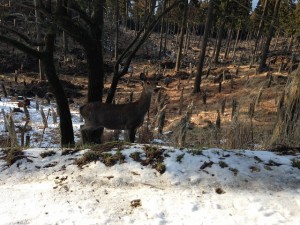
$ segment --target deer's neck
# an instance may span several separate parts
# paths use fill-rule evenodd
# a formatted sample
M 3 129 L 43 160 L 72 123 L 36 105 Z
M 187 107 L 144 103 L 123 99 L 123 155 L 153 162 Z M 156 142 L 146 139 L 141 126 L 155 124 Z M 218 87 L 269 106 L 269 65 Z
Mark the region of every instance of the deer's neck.
M 141 95 L 139 101 L 138 99 L 138 104 L 140 108 L 143 112 L 147 112 L 149 109 L 151 101 L 152 93 L 151 91 L 147 90 L 144 89 Z

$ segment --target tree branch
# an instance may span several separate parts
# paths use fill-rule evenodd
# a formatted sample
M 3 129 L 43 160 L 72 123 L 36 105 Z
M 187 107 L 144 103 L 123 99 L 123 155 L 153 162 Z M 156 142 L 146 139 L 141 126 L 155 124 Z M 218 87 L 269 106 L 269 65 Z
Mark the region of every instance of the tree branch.
M 22 43 L 14 39 L 7 37 L 3 35 L 0 35 L 0 41 L 13 46 L 22 51 L 28 54 L 32 55 L 37 58 L 40 59 L 42 58 L 42 53 Z
M 25 35 L 16 30 L 1 24 L 0 23 L 0 28 L 4 29 L 11 32 L 12 33 L 17 35 L 18 36 L 24 41 L 28 44 L 32 46 L 43 46 L 46 44 L 43 42 L 39 42 L 33 41 L 30 39 Z

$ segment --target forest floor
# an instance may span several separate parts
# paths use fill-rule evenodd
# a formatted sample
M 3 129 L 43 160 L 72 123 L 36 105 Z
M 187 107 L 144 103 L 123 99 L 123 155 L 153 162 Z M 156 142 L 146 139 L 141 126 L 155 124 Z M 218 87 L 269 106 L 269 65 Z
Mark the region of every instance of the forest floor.
M 42 123 L 41 110 L 36 110 L 35 105 L 37 99 L 47 115 L 51 116 L 56 105 L 47 82 L 38 80 L 36 60 L 2 46 L 0 53 L 0 79 L 8 93 L 8 98 L 1 95 L 0 108 L 8 114 L 12 109 L 16 127 L 21 128 L 25 123 L 19 96 L 24 96 L 30 99 L 29 113 L 31 120 L 29 125 L 30 147 L 15 152 L 12 159 L 16 161 L 9 167 L 7 162 L 8 152 L 6 148 L 0 149 L 0 225 L 21 224 L 244 224 L 298 224 L 300 204 L 299 148 L 284 148 L 280 152 L 262 151 L 269 148 L 268 144 L 277 116 L 277 106 L 289 76 L 287 71 L 278 72 L 279 62 L 272 64 L 272 71 L 259 74 L 246 63 L 233 63 L 229 61 L 213 65 L 209 76 L 204 72 L 200 93 L 192 94 L 195 75 L 190 76 L 189 57 L 184 61 L 186 66 L 176 73 L 171 69 L 165 70 L 164 77 L 171 77 L 170 84 L 166 85 L 163 78 L 160 83 L 162 96 L 166 96 L 166 122 L 163 134 L 158 134 L 155 128 L 147 140 L 148 144 L 133 144 L 113 142 L 118 144 L 102 152 L 103 146 L 80 146 L 80 125 L 79 106 L 85 102 L 87 87 L 85 60 L 81 58 L 83 52 L 79 49 L 64 59 L 60 58 L 56 59 L 58 73 L 69 100 L 77 148 L 73 149 L 63 149 L 59 147 L 58 124 L 49 117 L 47 129 Z M 120 81 L 116 95 L 116 103 L 127 103 L 131 92 L 135 101 L 139 97 L 143 87 L 138 77 L 146 68 L 149 77 L 159 73 L 159 60 L 142 59 L 141 53 L 132 63 L 132 74 L 125 75 Z M 186 139 L 185 148 L 175 148 L 179 122 L 192 101 L 194 107 Z M 1 146 L 7 144 L 7 134 L 5 130 L 3 113 L 0 113 Z M 151 123 L 155 116 L 157 93 L 153 96 L 149 118 Z M 216 120 L 225 98 L 224 113 L 220 113 L 221 125 L 220 130 L 216 129 Z M 232 100 L 238 101 L 238 117 L 232 118 Z M 221 92 L 216 78 L 223 77 L 223 71 L 233 79 L 223 80 Z M 249 116 L 249 107 L 251 103 L 256 103 L 253 121 Z M 112 76 L 108 76 L 105 85 L 104 96 L 109 87 Z M 112 73 L 111 64 L 107 63 L 105 69 L 108 75 Z M 202 100 L 205 92 L 207 97 L 206 103 Z M 113 136 L 108 131 L 105 138 Z M 182 103 L 182 115 L 178 112 Z M 144 132 L 140 128 L 138 137 Z M 142 143 L 141 139 L 137 138 L 137 143 Z M 83 162 L 93 156 L 92 160 Z
M 132 92 L 134 102 L 138 99 L 142 90 L 142 85 L 139 79 L 140 73 L 146 70 L 149 76 L 163 76 L 159 84 L 161 88 L 160 95 L 165 98 L 166 110 L 166 116 L 163 136 L 154 131 L 154 136 L 165 141 L 171 145 L 177 145 L 175 138 L 179 125 L 180 120 L 185 113 L 188 105 L 193 101 L 193 108 L 191 120 L 186 139 L 186 147 L 197 147 L 210 146 L 226 148 L 268 148 L 271 135 L 277 116 L 277 106 L 288 79 L 288 71 L 278 72 L 280 60 L 271 65 L 271 70 L 267 72 L 256 74 L 255 64 L 251 69 L 247 63 L 234 63 L 229 60 L 212 66 L 208 77 L 207 75 L 208 66 L 204 68 L 200 93 L 193 94 L 193 89 L 196 69 L 194 65 L 182 69 L 176 74 L 173 69 L 162 69 L 159 65 L 162 60 L 151 60 L 135 59 L 132 64 L 132 72 L 120 79 L 115 98 L 117 103 L 127 103 Z M 7 49 L 2 52 L 0 79 L 14 100 L 19 96 L 25 96 L 29 98 L 35 98 L 36 93 L 42 102 L 45 97 L 49 97 L 53 100 L 50 86 L 44 81 L 39 81 L 37 71 L 37 61 L 20 53 L 9 53 Z M 78 110 L 79 106 L 84 103 L 87 90 L 87 83 L 85 61 L 80 59 L 82 51 L 78 49 L 64 59 L 57 59 L 58 73 L 70 102 L 71 110 Z M 104 97 L 110 85 L 112 69 L 112 62 L 107 62 L 105 69 L 107 76 L 104 91 Z M 151 122 L 155 116 L 158 106 L 156 93 L 153 97 L 149 117 Z M 237 101 L 237 115 L 238 129 L 233 123 L 232 109 L 233 101 Z M 251 104 L 256 104 L 252 121 L 249 115 L 249 108 Z M 220 111 L 220 128 L 216 133 L 216 122 L 218 115 Z M 192 47 L 189 55 L 196 55 L 197 51 Z M 220 84 L 219 80 L 223 78 L 223 71 L 226 78 Z M 187 65 L 187 60 L 192 56 L 186 57 L 183 64 Z M 168 85 L 165 84 L 165 77 L 168 77 Z M 224 113 L 220 106 L 224 102 Z

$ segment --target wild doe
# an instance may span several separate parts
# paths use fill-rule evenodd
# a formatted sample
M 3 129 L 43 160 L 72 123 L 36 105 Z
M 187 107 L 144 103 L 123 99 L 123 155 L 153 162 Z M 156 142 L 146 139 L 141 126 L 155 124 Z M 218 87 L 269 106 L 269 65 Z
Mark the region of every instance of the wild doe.
M 144 81 L 142 94 L 138 100 L 134 102 L 123 104 L 111 104 L 99 102 L 94 102 L 88 103 L 80 107 L 80 113 L 84 119 L 85 123 L 83 126 L 84 129 L 97 129 L 103 127 L 108 129 L 121 130 L 129 130 L 129 138 L 131 142 L 134 142 L 137 129 L 143 124 L 145 114 L 147 113 L 150 107 L 151 99 L 153 93 L 156 87 L 156 82 L 152 81 L 147 81 L 145 74 L 141 74 L 140 77 Z

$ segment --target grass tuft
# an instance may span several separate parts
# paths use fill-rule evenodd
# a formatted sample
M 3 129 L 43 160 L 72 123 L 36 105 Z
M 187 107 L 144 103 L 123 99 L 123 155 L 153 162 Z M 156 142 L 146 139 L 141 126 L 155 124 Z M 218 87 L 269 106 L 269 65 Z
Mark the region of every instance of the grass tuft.
M 158 163 L 153 167 L 161 174 L 162 174 L 166 171 L 166 167 L 163 163 L 160 162 Z
M 135 161 L 140 162 L 141 160 L 141 152 L 134 152 L 130 154 L 130 157 Z
M 94 162 L 98 160 L 99 160 L 99 158 L 101 154 L 100 152 L 91 150 L 92 151 L 89 151 L 85 153 L 84 153 L 82 157 L 77 159 L 74 163 L 81 167 L 82 167 L 82 166 L 94 161 Z

